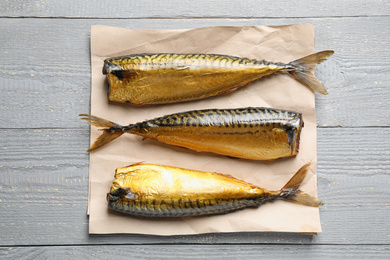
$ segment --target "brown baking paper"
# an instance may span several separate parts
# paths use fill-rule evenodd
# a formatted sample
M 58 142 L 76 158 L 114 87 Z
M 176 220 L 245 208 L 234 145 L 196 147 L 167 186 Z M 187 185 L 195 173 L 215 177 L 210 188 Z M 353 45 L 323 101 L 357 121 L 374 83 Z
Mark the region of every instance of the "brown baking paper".
M 92 79 L 91 104 L 91 114 L 125 125 L 168 114 L 196 109 L 217 108 L 235 108 L 253 106 L 259 107 L 263 106 L 302 112 L 305 124 L 301 136 L 300 153 L 295 157 L 270 162 L 235 159 L 209 153 L 202 153 L 163 144 L 153 140 L 144 140 L 134 135 L 126 134 L 100 149 L 90 154 L 90 168 L 89 233 L 136 233 L 162 235 L 196 234 L 214 232 L 269 231 L 317 233 L 321 231 L 319 212 L 318 208 L 299 205 L 281 200 L 264 204 L 257 208 L 250 208 L 222 215 L 172 219 L 143 219 L 112 212 L 107 209 L 106 195 L 111 186 L 116 168 L 143 161 L 149 163 L 167 165 L 228 174 L 270 190 L 279 190 L 301 166 L 308 162 L 312 162 L 311 169 L 300 188 L 305 192 L 316 196 L 316 168 L 317 164 L 315 103 L 314 94 L 311 90 L 288 75 L 281 74 L 261 79 L 232 93 L 202 100 L 175 104 L 138 107 L 127 104 L 118 104 L 109 102 L 107 96 L 107 84 L 102 73 L 103 60 L 109 57 L 139 53 L 210 53 L 230 55 L 272 61 L 289 62 L 314 52 L 314 31 L 312 25 L 291 25 L 283 26 L 212 27 L 187 30 L 140 30 L 101 26 L 92 26 L 91 39 Z M 91 127 L 91 144 L 101 133 L 96 127 Z

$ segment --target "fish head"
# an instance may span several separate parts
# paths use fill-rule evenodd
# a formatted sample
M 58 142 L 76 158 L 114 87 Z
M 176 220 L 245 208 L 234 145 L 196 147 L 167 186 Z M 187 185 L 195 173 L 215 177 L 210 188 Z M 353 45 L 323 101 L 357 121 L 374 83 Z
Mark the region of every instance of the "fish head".
M 127 193 L 125 189 L 120 188 L 116 188 L 118 189 L 110 190 L 112 191 L 107 194 L 107 201 L 110 202 L 116 202 L 121 198 Z
M 111 59 L 107 59 L 103 61 L 105 62 L 104 63 L 102 71 L 104 75 L 106 75 L 110 73 L 122 71 L 125 69 L 123 67 L 117 64 Z
M 304 125 L 303 119 L 302 118 L 302 114 L 298 114 L 296 118 L 292 119 L 287 125 L 286 123 L 286 131 L 288 138 L 288 142 L 290 146 L 291 150 L 291 155 L 295 155 L 299 152 L 300 140 L 300 134 Z
M 122 69 L 121 67 L 112 63 L 107 59 L 104 61 L 104 65 L 102 71 L 103 75 L 106 75 L 107 84 L 108 86 L 107 90 L 107 94 L 109 97 L 111 90 L 111 85 L 119 79 L 121 78 L 121 76 L 120 72 Z M 113 76 L 113 80 L 112 78 Z

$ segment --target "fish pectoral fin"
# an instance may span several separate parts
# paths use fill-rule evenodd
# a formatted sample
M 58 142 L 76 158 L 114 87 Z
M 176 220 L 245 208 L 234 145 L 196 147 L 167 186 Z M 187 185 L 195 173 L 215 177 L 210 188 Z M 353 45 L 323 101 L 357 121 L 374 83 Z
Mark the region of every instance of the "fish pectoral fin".
M 239 87 L 235 87 L 230 89 L 229 89 L 221 93 L 222 94 L 228 94 L 236 91 Z
M 138 197 L 139 196 L 135 193 L 129 188 L 126 189 L 126 194 L 124 194 L 124 197 L 129 200 L 136 200 Z
M 189 68 L 189 66 L 183 65 L 175 67 L 177 70 L 188 70 Z
M 129 200 L 134 200 L 138 198 L 138 195 L 133 192 L 130 188 L 123 188 L 121 187 L 108 194 L 111 196 L 116 197 L 116 199 L 123 198 L 123 197 Z

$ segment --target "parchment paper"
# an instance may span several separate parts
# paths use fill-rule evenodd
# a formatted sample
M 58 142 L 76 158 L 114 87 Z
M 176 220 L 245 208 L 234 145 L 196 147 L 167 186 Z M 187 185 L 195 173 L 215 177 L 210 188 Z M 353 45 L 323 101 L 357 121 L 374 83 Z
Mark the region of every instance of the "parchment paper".
M 261 106 L 292 110 L 302 112 L 305 124 L 301 136 L 300 152 L 297 157 L 277 160 L 272 162 L 235 159 L 209 153 L 201 153 L 160 143 L 153 140 L 144 140 L 134 135 L 126 134 L 104 147 L 90 154 L 90 168 L 89 233 L 135 233 L 165 235 L 194 234 L 213 232 L 266 231 L 317 233 L 321 231 L 318 208 L 299 205 L 281 200 L 262 205 L 258 208 L 251 208 L 223 215 L 173 219 L 143 219 L 112 212 L 107 209 L 106 195 L 111 186 L 116 168 L 143 161 L 148 163 L 168 165 L 198 170 L 225 173 L 270 190 L 279 190 L 301 166 L 308 162 L 312 162 L 312 166 L 300 189 L 316 197 L 316 168 L 317 164 L 315 102 L 314 93 L 289 75 L 280 74 L 262 79 L 229 94 L 197 101 L 166 105 L 137 107 L 126 104 L 110 103 L 107 98 L 107 84 L 102 73 L 103 60 L 109 57 L 139 53 L 209 53 L 222 54 L 273 61 L 289 62 L 314 52 L 314 30 L 312 25 L 221 27 L 212 27 L 187 30 L 137 30 L 96 25 L 92 26 L 91 35 L 92 83 L 91 98 L 91 114 L 125 125 L 168 114 L 196 109 L 217 108 L 235 108 L 253 106 Z M 102 133 L 95 128 L 91 127 L 91 144 Z

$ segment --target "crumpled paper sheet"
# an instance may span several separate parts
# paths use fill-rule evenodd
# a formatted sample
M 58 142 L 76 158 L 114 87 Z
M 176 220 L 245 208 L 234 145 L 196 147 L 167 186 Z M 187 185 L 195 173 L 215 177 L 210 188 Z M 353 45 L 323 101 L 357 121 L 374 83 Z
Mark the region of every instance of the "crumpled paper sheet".
M 109 57 L 139 53 L 208 53 L 223 54 L 272 61 L 289 62 L 314 52 L 314 30 L 312 25 L 301 25 L 275 26 L 213 27 L 185 30 L 138 30 L 96 25 L 92 26 L 91 37 L 92 80 L 91 101 L 91 114 L 125 125 L 168 114 L 196 109 L 217 108 L 235 108 L 253 106 L 261 106 L 292 110 L 302 112 L 305 124 L 301 136 L 300 153 L 295 157 L 270 162 L 235 159 L 209 153 L 202 153 L 163 144 L 153 140 L 144 140 L 134 135 L 126 134 L 104 147 L 90 154 L 90 165 L 89 232 L 94 234 L 115 233 L 136 233 L 162 235 L 175 235 L 217 232 L 264 231 L 315 233 L 321 231 L 319 209 L 314 207 L 304 206 L 281 200 L 264 204 L 257 208 L 250 208 L 222 215 L 172 219 L 143 219 L 112 212 L 107 209 L 106 195 L 111 186 L 116 168 L 143 161 L 149 163 L 175 166 L 198 170 L 230 174 L 238 178 L 270 190 L 279 190 L 301 166 L 308 162 L 312 162 L 311 168 L 300 189 L 312 195 L 317 196 L 316 177 L 316 168 L 317 164 L 315 103 L 314 93 L 306 87 L 287 74 L 281 74 L 261 79 L 232 93 L 196 101 L 165 105 L 137 107 L 127 104 L 110 103 L 107 98 L 107 84 L 102 73 L 103 60 Z M 96 127 L 91 127 L 91 144 L 100 134 Z

